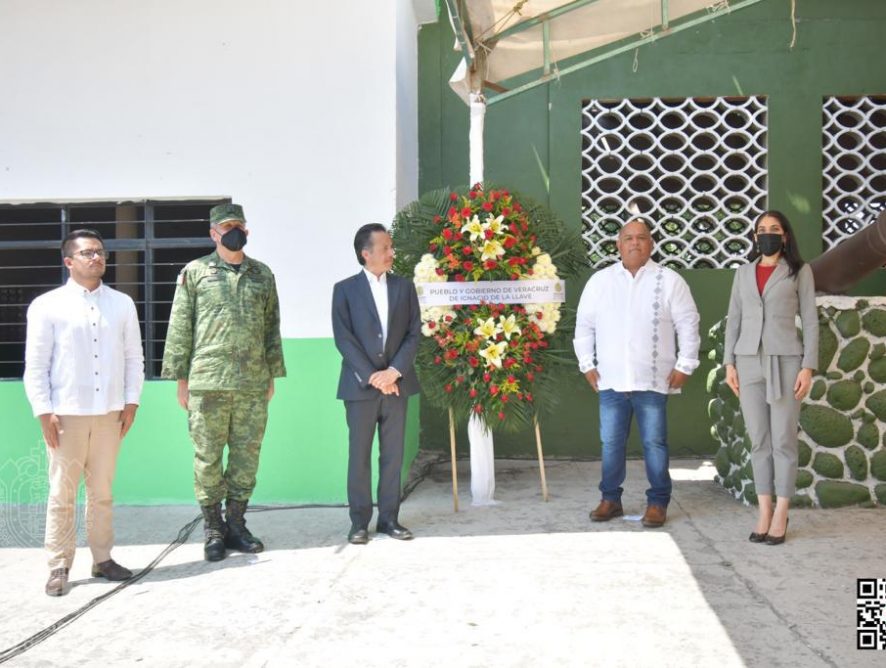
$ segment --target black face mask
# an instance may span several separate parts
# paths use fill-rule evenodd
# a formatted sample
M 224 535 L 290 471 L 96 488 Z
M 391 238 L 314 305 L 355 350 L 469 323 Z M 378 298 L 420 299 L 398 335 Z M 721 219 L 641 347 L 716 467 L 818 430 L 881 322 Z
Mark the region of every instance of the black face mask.
M 241 227 L 233 227 L 228 232 L 221 236 L 221 243 L 227 249 L 235 252 L 241 250 L 246 245 L 247 237 L 246 233 Z
M 757 234 L 757 241 L 760 252 L 763 256 L 771 256 L 780 252 L 783 248 L 783 240 L 782 235 L 773 233 Z

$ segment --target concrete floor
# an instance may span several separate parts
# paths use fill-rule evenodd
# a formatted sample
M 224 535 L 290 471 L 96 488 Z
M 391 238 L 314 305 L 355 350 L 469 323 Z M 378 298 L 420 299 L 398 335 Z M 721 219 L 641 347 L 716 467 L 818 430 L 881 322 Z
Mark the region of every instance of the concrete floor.
M 549 503 L 542 503 L 535 462 L 498 461 L 496 507 L 470 507 L 468 463 L 460 463 L 461 513 L 452 513 L 448 464 L 437 464 L 403 504 L 400 520 L 418 535 L 409 544 L 375 536 L 367 547 L 346 544 L 347 512 L 344 508 L 287 509 L 248 514 L 249 526 L 269 547 L 258 556 L 235 554 L 213 565 L 203 561 L 200 528 L 141 580 L 120 589 L 8 664 L 15 666 L 601 666 L 883 666 L 886 653 L 856 650 L 856 577 L 886 577 L 886 516 L 882 509 L 794 510 L 787 542 L 779 548 L 747 542 L 756 510 L 741 506 L 714 483 L 711 462 L 678 459 L 671 463 L 675 489 L 666 527 L 647 531 L 637 520 L 644 506 L 645 479 L 642 462 L 630 462 L 625 497 L 627 518 L 591 525 L 586 514 L 598 499 L 599 462 L 548 462 Z M 42 593 L 46 575 L 40 536 L 28 537 L 28 526 L 39 526 L 38 507 L 4 507 L 7 544 L 0 544 L 0 653 L 65 617 L 116 586 L 89 577 L 90 555 L 84 547 L 77 552 L 70 595 L 52 599 Z M 138 570 L 159 555 L 196 513 L 196 507 L 118 507 L 116 560 Z

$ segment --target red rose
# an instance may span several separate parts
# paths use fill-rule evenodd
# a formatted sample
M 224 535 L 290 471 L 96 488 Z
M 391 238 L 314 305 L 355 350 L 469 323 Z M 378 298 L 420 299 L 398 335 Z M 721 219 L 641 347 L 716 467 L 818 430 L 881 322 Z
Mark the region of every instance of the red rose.
M 472 271 L 473 269 L 473 262 L 469 261 L 463 261 L 462 265 L 465 271 Z
M 521 212 L 522 210 L 522 208 L 520 204 L 518 203 L 514 203 L 513 208 L 515 212 Z
M 435 365 L 439 365 L 442 363 L 442 359 L 439 355 L 434 357 L 434 363 Z
M 509 375 L 508 378 L 508 382 L 512 383 L 516 382 L 516 380 L 515 376 L 511 375 Z
M 470 304 L 468 307 L 470 311 L 475 311 L 478 309 L 478 305 L 474 304 Z
M 443 229 L 442 234 L 443 238 L 447 240 L 447 241 L 451 240 L 453 236 L 453 232 L 452 229 L 447 227 Z
M 464 382 L 464 376 L 460 375 L 456 377 L 456 383 L 460 384 Z
M 505 394 L 501 396 L 501 399 L 502 403 L 507 403 L 509 400 L 509 396 Z
M 454 238 L 457 240 L 462 240 L 463 238 L 463 234 L 461 231 L 457 231 Z
M 512 348 L 517 348 L 519 344 L 519 341 L 515 338 L 516 339 L 512 339 L 509 343 L 509 346 Z
M 485 374 L 484 372 L 483 378 L 484 382 L 489 383 L 491 379 L 491 375 L 487 372 Z
M 463 207 L 461 211 L 461 215 L 466 218 L 471 216 L 472 211 L 470 207 Z
M 491 229 L 487 229 L 484 233 L 484 237 L 487 239 L 492 239 L 494 235 L 493 231 Z
M 435 223 L 439 223 L 443 220 L 442 219 L 440 215 L 434 215 L 433 218 L 433 222 Z
M 449 194 L 451 195 L 449 197 L 450 201 L 456 201 L 458 197 L 457 193 L 453 193 L 455 192 Z
M 469 198 L 473 200 L 474 199 L 477 197 L 477 194 L 475 190 L 471 190 L 469 193 Z
M 513 247 L 517 242 L 516 238 L 512 236 L 509 236 L 504 239 L 503 245 L 505 249 L 509 249 Z
M 493 207 L 492 203 L 487 201 L 482 204 L 482 209 L 487 212 L 492 211 Z
M 526 401 L 531 402 L 533 401 L 533 397 L 531 393 L 527 392 L 524 396 Z
M 445 392 L 450 393 L 451 393 L 453 388 L 451 384 L 446 384 L 444 387 Z
M 487 260 L 484 264 L 485 269 L 488 270 L 493 270 L 497 268 L 497 264 L 495 261 L 491 260 Z
M 478 393 L 476 389 L 472 388 L 471 388 L 469 392 L 469 395 L 471 399 L 476 398 L 476 397 Z
M 492 384 L 491 386 L 490 384 L 489 391 L 492 396 L 493 396 L 497 395 L 499 391 L 499 387 L 496 385 Z
M 455 207 L 451 207 L 448 209 L 447 216 L 450 218 L 457 215 L 457 210 Z
M 444 270 L 440 268 L 436 268 L 435 271 L 435 273 L 439 276 L 441 276 L 445 274 Z
M 475 368 L 479 366 L 479 362 L 478 358 L 474 356 L 470 356 L 468 359 L 470 366 Z
M 436 327 L 436 322 L 432 320 L 427 323 L 429 329 L 432 329 Z
M 451 322 L 452 322 L 453 318 L 451 315 L 447 315 L 444 317 L 444 321 L 448 323 Z
M 510 207 L 503 207 L 501 211 L 502 215 L 504 216 L 508 216 L 511 212 L 511 211 Z
M 444 255 L 450 255 L 452 252 L 452 250 L 450 246 L 444 245 L 443 250 Z
M 465 278 L 462 274 L 458 273 L 453 276 L 455 281 L 460 282 L 464 282 Z
M 496 201 L 500 197 L 500 193 L 498 191 L 492 190 L 494 191 L 490 191 L 490 197 L 492 201 Z
M 505 417 L 505 413 L 502 411 L 501 411 L 498 413 L 498 417 L 500 421 L 504 421 L 506 416 Z
M 539 311 L 538 310 L 535 314 L 536 318 L 540 320 L 543 319 L 543 312 Z
M 432 254 L 433 253 L 437 250 L 438 246 L 436 243 L 430 243 L 429 246 L 429 250 Z
M 514 273 L 510 275 L 510 280 L 519 280 L 520 276 L 518 275 L 520 274 Z
M 483 408 L 481 404 L 478 404 L 474 406 L 474 409 L 475 413 L 479 414 L 483 412 Z
M 452 360 L 456 359 L 458 356 L 458 352 L 454 349 L 450 349 L 446 351 L 445 356 L 447 359 Z

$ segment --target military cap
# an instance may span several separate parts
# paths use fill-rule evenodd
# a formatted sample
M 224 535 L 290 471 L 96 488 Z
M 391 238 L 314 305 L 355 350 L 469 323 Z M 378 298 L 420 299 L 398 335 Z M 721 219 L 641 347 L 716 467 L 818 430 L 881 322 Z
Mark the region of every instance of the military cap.
M 231 203 L 218 205 L 214 207 L 210 210 L 210 222 L 213 226 L 231 220 L 238 220 L 245 223 L 246 221 L 243 210 L 241 205 Z

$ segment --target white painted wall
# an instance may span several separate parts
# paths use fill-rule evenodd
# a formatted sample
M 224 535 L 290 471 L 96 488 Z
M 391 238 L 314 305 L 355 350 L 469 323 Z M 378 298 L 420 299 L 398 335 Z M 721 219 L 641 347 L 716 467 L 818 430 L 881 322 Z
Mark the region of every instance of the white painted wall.
M 281 295 L 284 337 L 330 337 L 329 307 L 332 283 L 358 270 L 352 247 L 353 233 L 363 222 L 390 222 L 397 207 L 417 196 L 417 159 L 415 7 L 408 0 L 312 2 L 303 0 L 89 0 L 0 0 L 0 200 L 101 199 L 144 197 L 229 196 L 243 205 L 252 231 L 247 251 L 273 268 Z

